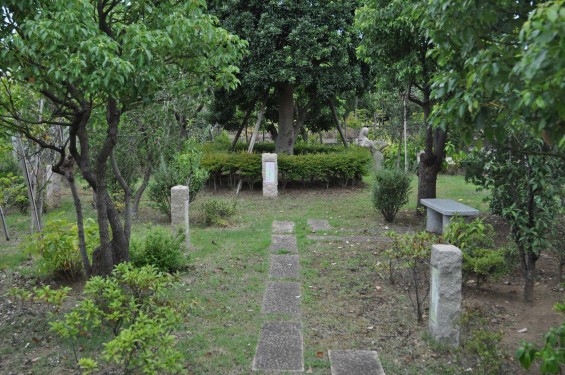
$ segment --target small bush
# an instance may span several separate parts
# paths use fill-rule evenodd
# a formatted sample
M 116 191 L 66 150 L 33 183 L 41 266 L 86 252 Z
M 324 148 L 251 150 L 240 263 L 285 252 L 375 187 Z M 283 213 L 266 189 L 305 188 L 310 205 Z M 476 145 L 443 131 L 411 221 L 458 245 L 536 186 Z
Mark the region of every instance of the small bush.
M 229 223 L 229 219 L 234 216 L 237 211 L 237 201 L 229 201 L 212 199 L 205 202 L 202 206 L 202 211 L 204 219 L 206 225 L 212 225 L 227 226 Z
M 149 197 L 154 203 L 157 209 L 170 218 L 171 214 L 171 204 L 170 200 L 171 188 L 178 185 L 188 186 L 190 193 L 190 201 L 192 202 L 204 185 L 208 177 L 208 173 L 201 165 L 202 154 L 201 147 L 191 140 L 185 143 L 183 151 L 172 158 L 172 160 L 161 160 L 159 168 L 155 173 L 148 189 L 149 193 Z
M 3 175 L 0 175 L 0 205 L 4 207 L 4 208 L 12 206 L 17 207 L 22 213 L 26 212 L 29 206 L 29 201 L 27 193 L 27 189 L 23 177 L 16 175 L 11 172 L 9 172 Z
M 63 219 L 54 219 L 47 222 L 42 232 L 29 236 L 24 243 L 25 251 L 40 256 L 38 264 L 40 271 L 58 278 L 70 280 L 75 280 L 81 277 L 83 268 L 82 259 L 80 255 L 77 225 Z M 84 223 L 85 240 L 88 255 L 91 257 L 93 250 L 99 245 L 98 232 L 98 227 L 96 223 L 93 219 L 87 218 Z
M 64 315 L 62 319 L 50 323 L 52 330 L 69 343 L 77 363 L 85 373 L 114 373 L 116 369 L 121 373 L 133 373 L 150 374 L 183 372 L 182 355 L 175 347 L 175 337 L 171 333 L 181 324 L 180 311 L 183 304 L 171 301 L 164 293 L 174 285 L 172 276 L 161 273 L 154 267 L 134 268 L 130 263 L 120 263 L 114 270 L 110 277 L 93 277 L 85 285 L 83 298 L 72 311 Z M 102 353 L 93 353 L 95 358 L 103 358 L 111 368 L 100 368 L 103 364 L 92 358 L 80 358 L 84 341 L 94 334 L 99 334 L 103 337 L 112 336 L 111 340 L 102 344 Z
M 160 227 L 153 227 L 148 230 L 146 238 L 143 240 L 133 237 L 130 246 L 130 254 L 131 262 L 137 267 L 141 267 L 151 265 L 164 272 L 174 272 L 182 269 L 186 266 L 187 260 L 183 254 L 184 248 L 184 235 L 181 233 L 174 235 L 167 229 Z
M 410 192 L 410 179 L 408 175 L 401 171 L 397 170 L 391 170 L 383 169 L 375 172 L 375 179 L 373 187 L 373 202 L 375 209 L 380 211 L 383 215 L 385 220 L 389 223 L 393 221 L 399 209 L 408 202 L 408 196 Z
M 476 285 L 479 286 L 490 278 L 499 278 L 506 274 L 509 270 L 507 256 L 508 251 L 505 249 L 494 249 L 494 230 L 492 225 L 484 223 L 484 219 L 476 219 L 467 224 L 461 217 L 455 217 L 451 219 L 450 224 L 443 235 L 444 239 L 451 244 L 458 247 L 462 251 L 463 257 L 463 264 L 462 269 L 463 273 L 466 278 L 473 276 L 475 277 Z

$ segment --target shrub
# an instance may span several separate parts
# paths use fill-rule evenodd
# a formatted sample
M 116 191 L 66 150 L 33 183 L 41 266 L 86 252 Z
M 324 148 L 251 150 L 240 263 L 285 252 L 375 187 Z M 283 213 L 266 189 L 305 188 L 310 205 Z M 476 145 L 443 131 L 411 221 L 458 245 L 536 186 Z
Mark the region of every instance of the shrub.
M 375 179 L 373 187 L 373 204 L 376 210 L 378 210 L 383 214 L 384 218 L 387 222 L 392 222 L 394 219 L 399 209 L 408 202 L 408 196 L 410 192 L 410 177 L 402 171 L 383 169 L 375 172 Z
M 151 265 L 164 272 L 174 272 L 183 269 L 186 265 L 187 261 L 183 254 L 184 248 L 184 234 L 180 233 L 174 235 L 167 229 L 160 227 L 153 227 L 148 230 L 146 238 L 143 240 L 136 238 L 132 238 L 130 246 L 130 254 L 131 262 L 137 267 Z
M 474 276 L 478 287 L 490 277 L 498 278 L 508 273 L 507 249 L 494 249 L 494 230 L 492 225 L 484 223 L 484 219 L 478 218 L 467 224 L 461 217 L 453 217 L 449 225 L 443 235 L 444 239 L 461 250 L 463 255 L 463 261 L 462 270 L 465 277 Z
M 354 147 L 343 152 L 321 153 L 298 155 L 278 155 L 278 168 L 283 186 L 289 183 L 299 183 L 303 185 L 323 184 L 327 187 L 336 185 L 345 186 L 351 185 L 361 181 L 363 175 L 367 174 L 371 159 L 370 152 L 366 149 Z M 226 180 L 229 185 L 233 187 L 238 181 L 242 177 L 252 189 L 254 183 L 262 180 L 261 158 L 259 154 L 219 152 L 205 152 L 201 165 L 208 170 L 214 186 L 220 185 Z
M 162 158 L 160 164 L 159 168 L 155 173 L 152 180 L 149 185 L 149 196 L 159 210 L 170 218 L 171 214 L 171 204 L 170 200 L 171 188 L 178 185 L 188 186 L 190 193 L 190 201 L 192 202 L 204 185 L 208 177 L 208 173 L 205 169 L 201 167 L 202 151 L 200 146 L 194 140 L 190 140 L 185 143 L 183 151 L 168 161 Z
M 175 349 L 175 338 L 171 333 L 180 323 L 179 303 L 169 301 L 164 292 L 174 285 L 172 276 L 159 272 L 155 267 L 134 268 L 133 264 L 123 263 L 117 266 L 110 277 L 93 277 L 85 284 L 84 297 L 71 312 L 65 314 L 64 318 L 50 323 L 52 329 L 61 337 L 69 341 L 75 359 L 80 367 L 87 373 L 98 371 L 100 365 L 96 360 L 87 357 L 79 358 L 82 339 L 96 333 L 109 332 L 114 338 L 104 344 L 101 357 L 110 364 L 117 366 L 121 374 L 131 372 L 149 374 L 182 372 L 181 353 Z
M 15 175 L 11 172 L 7 172 L 4 176 L 0 174 L 0 206 L 7 207 L 13 206 L 18 208 L 23 214 L 29 208 L 29 201 L 27 193 L 27 189 L 23 177 Z
M 227 226 L 231 217 L 237 212 L 237 201 L 231 201 L 212 199 L 207 201 L 202 205 L 202 209 L 204 220 L 206 225 L 212 225 Z
M 54 219 L 47 222 L 42 232 L 29 236 L 24 243 L 25 251 L 35 254 L 40 256 L 38 264 L 40 271 L 57 277 L 69 280 L 75 280 L 81 277 L 83 268 L 82 259 L 80 255 L 77 225 L 63 219 Z M 98 227 L 96 223 L 93 219 L 87 218 L 84 223 L 85 240 L 87 252 L 90 258 L 95 248 L 99 245 L 98 231 Z

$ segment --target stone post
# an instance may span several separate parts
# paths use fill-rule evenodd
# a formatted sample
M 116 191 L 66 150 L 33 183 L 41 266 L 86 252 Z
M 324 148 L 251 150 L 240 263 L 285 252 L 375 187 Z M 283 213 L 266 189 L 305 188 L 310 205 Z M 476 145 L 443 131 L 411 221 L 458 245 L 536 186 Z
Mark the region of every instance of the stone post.
M 432 244 L 431 263 L 431 283 L 429 318 L 429 330 L 432 338 L 437 342 L 455 347 L 459 345 L 460 328 L 459 321 L 461 309 L 462 265 L 462 253 L 457 247 L 450 245 Z
M 187 186 L 178 185 L 171 188 L 171 223 L 173 230 L 177 231 L 180 227 L 184 231 L 187 250 L 190 246 L 189 227 L 189 187 Z
M 278 171 L 277 154 L 273 153 L 263 153 L 262 156 L 262 167 L 263 189 L 263 196 L 270 197 L 278 197 Z
M 48 210 L 59 208 L 61 203 L 61 191 L 63 183 L 63 176 L 52 171 L 52 166 L 47 164 L 46 169 L 46 178 L 47 184 L 46 189 L 45 202 Z

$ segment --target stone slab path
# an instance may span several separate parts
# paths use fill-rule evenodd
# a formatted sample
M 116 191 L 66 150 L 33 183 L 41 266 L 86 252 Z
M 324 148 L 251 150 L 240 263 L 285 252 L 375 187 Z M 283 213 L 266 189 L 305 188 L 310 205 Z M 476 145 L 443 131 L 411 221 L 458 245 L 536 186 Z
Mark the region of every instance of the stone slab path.
M 329 220 L 322 220 L 308 219 L 307 222 L 308 226 L 310 226 L 311 231 L 314 232 L 324 231 L 331 230 L 332 228 L 328 221 Z
M 268 282 L 262 306 L 262 312 L 265 314 L 288 314 L 298 316 L 300 313 L 301 284 L 296 282 Z
M 271 371 L 283 371 L 304 372 L 303 355 L 303 345 L 302 328 L 301 323 L 289 322 L 267 322 L 264 326 L 262 330 L 252 368 L 254 372 L 258 370 Z
M 304 372 L 304 354 L 302 330 L 302 324 L 300 320 L 301 282 L 296 281 L 300 279 L 299 268 L 299 260 L 297 242 L 294 232 L 295 223 L 287 221 L 273 221 L 272 232 L 272 240 L 269 249 L 271 253 L 270 258 L 269 280 L 267 282 L 262 307 L 262 312 L 268 318 L 280 319 L 282 315 L 287 315 L 291 321 L 267 321 L 263 326 L 252 365 L 252 371 L 281 372 Z M 284 279 L 290 281 L 273 281 L 273 279 Z
M 298 255 L 271 255 L 270 259 L 270 263 L 269 278 L 282 278 L 297 279 L 299 276 L 299 259 Z
M 279 252 L 286 251 L 292 254 L 297 254 L 298 250 L 296 238 L 294 235 L 280 235 L 273 234 L 271 244 L 269 248 L 270 252 Z
M 331 375 L 385 375 L 376 351 L 362 350 L 329 350 L 328 353 L 331 366 Z

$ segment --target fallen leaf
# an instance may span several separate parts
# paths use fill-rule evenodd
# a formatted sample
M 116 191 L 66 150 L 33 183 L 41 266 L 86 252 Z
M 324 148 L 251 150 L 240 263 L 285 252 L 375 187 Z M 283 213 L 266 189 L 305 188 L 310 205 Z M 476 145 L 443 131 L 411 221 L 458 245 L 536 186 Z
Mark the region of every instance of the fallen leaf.
M 523 333 L 527 332 L 528 329 L 527 328 L 523 328 L 517 331 L 519 333 Z
M 325 357 L 324 356 L 324 352 L 320 351 L 319 350 L 316 354 L 316 357 L 321 358 Z

